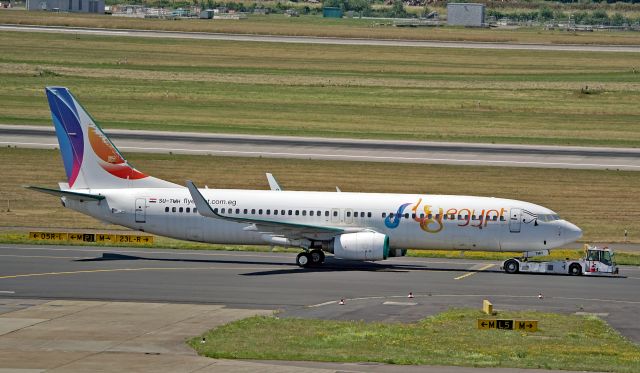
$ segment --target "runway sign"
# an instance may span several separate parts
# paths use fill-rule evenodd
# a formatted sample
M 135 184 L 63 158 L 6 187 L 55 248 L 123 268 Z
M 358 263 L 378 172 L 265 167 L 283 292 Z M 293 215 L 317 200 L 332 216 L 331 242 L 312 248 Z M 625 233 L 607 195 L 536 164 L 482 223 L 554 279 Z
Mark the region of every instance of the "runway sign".
M 52 241 L 67 241 L 68 237 L 67 233 L 62 233 L 42 232 L 29 232 L 29 238 L 33 240 Z
M 484 330 L 494 329 L 511 330 L 523 331 L 532 332 L 536 332 L 538 328 L 538 320 L 524 320 L 502 319 L 477 319 L 477 329 Z
M 123 243 L 137 245 L 149 245 L 154 243 L 154 236 L 142 235 L 103 234 L 83 233 L 49 232 L 29 232 L 29 238 L 33 240 L 46 241 L 61 241 L 84 242 L 93 242 L 113 244 Z

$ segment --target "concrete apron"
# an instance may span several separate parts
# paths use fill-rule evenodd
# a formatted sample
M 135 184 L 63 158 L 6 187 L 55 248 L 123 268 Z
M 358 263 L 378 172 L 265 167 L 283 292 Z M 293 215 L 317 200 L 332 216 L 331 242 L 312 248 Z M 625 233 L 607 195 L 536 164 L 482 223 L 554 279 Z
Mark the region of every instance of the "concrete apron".
M 199 357 L 184 341 L 219 325 L 254 315 L 271 315 L 273 310 L 261 310 L 230 309 L 219 305 L 208 305 L 58 300 L 53 301 L 0 299 L 0 372 L 96 372 L 100 371 L 119 372 L 192 372 L 279 371 L 299 371 L 299 367 L 286 367 L 241 361 L 219 360 Z

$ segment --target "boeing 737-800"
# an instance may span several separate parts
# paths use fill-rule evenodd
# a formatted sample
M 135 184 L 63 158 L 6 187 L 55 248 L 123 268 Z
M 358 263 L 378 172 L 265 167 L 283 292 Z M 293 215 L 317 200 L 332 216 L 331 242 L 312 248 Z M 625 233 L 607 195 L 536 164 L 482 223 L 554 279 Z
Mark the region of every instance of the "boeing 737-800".
M 67 177 L 67 183 L 60 183 L 60 189 L 37 187 L 30 188 L 61 197 L 64 206 L 107 222 L 150 233 L 185 240 L 222 244 L 271 245 L 301 247 L 296 263 L 304 267 L 323 263 L 326 251 L 341 259 L 375 261 L 406 254 L 406 249 L 442 249 L 508 251 L 530 251 L 555 248 L 581 238 L 582 231 L 547 208 L 531 203 L 510 199 L 449 195 L 289 191 L 261 190 L 200 189 L 188 180 L 186 187 L 149 176 L 130 165 L 105 134 L 69 91 L 62 87 L 47 87 L 46 91 Z

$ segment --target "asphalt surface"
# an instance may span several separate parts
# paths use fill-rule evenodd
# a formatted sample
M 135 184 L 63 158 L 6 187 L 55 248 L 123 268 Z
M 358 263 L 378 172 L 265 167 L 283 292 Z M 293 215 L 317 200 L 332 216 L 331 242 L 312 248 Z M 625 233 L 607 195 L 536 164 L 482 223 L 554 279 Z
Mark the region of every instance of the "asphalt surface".
M 536 275 L 508 275 L 499 270 L 499 262 L 412 258 L 393 258 L 385 262 L 369 263 L 342 261 L 328 257 L 324 267 L 313 269 L 302 269 L 294 265 L 294 254 L 238 252 L 213 252 L 127 248 L 9 245 L 1 245 L 0 250 L 0 297 L 9 298 L 81 299 L 222 304 L 235 308 L 252 309 L 279 309 L 283 318 L 289 316 L 324 319 L 410 322 L 453 307 L 481 307 L 482 299 L 489 299 L 497 310 L 538 310 L 555 312 L 597 314 L 628 338 L 640 343 L 640 324 L 636 321 L 640 310 L 640 267 L 621 267 L 623 277 L 607 278 Z M 344 305 L 338 305 L 340 299 L 346 300 Z M 410 291 L 415 298 L 407 298 Z
M 441 41 L 385 39 L 340 38 L 326 37 L 291 36 L 232 34 L 192 32 L 158 31 L 127 29 L 113 29 L 74 27 L 52 26 L 20 25 L 0 24 L 0 30 L 10 31 L 31 32 L 66 33 L 77 34 L 115 36 L 165 38 L 232 41 L 241 42 L 262 42 L 285 43 L 312 44 L 360 45 L 409 47 L 448 48 L 520 50 L 569 51 L 604 52 L 626 52 L 635 53 L 640 52 L 640 46 L 610 45 L 525 44 L 511 43 Z
M 360 161 L 410 163 L 504 166 L 520 167 L 598 169 L 640 171 L 640 149 L 623 148 L 575 147 L 528 145 L 511 145 L 464 143 L 338 139 L 303 137 L 210 134 L 182 132 L 164 132 L 120 130 L 105 131 L 121 151 L 128 152 L 199 154 L 230 156 Z M 10 146 L 40 148 L 58 148 L 58 143 L 52 126 L 0 125 L 0 146 Z

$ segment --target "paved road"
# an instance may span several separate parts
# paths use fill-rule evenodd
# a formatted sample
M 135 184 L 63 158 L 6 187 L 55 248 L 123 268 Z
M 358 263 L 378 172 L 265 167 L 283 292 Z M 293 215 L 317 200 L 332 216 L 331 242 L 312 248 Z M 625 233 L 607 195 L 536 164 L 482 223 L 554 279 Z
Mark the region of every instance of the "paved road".
M 230 156 L 315 159 L 409 163 L 477 165 L 553 168 L 610 169 L 640 171 L 640 149 L 621 148 L 573 147 L 529 145 L 509 145 L 458 143 L 340 139 L 301 137 L 209 134 L 178 132 L 162 132 L 119 130 L 107 130 L 108 135 L 123 152 L 145 152 L 195 154 L 208 154 Z M 41 148 L 58 148 L 53 126 L 0 125 L 0 146 L 10 146 Z
M 193 32 L 158 31 L 126 29 L 112 29 L 75 27 L 18 25 L 0 24 L 0 30 L 28 32 L 66 33 L 95 35 L 143 37 L 234 41 L 243 42 L 264 42 L 310 44 L 366 45 L 381 46 L 444 48 L 530 50 L 562 51 L 613 52 L 628 52 L 635 53 L 640 52 L 640 46 L 606 45 L 577 45 L 555 44 L 526 44 L 485 42 L 428 41 L 414 40 L 341 38 L 325 37 L 289 36 L 209 33 Z
M 324 267 L 316 269 L 302 269 L 294 265 L 294 254 L 235 252 L 215 252 L 88 247 L 1 245 L 0 250 L 0 297 L 148 301 L 223 304 L 236 308 L 251 309 L 281 309 L 284 316 L 336 319 L 354 319 L 408 322 L 453 307 L 480 307 L 483 299 L 491 299 L 496 309 L 509 310 L 531 309 L 567 313 L 597 313 L 630 339 L 640 343 L 640 325 L 636 321 L 640 311 L 640 267 L 622 267 L 623 278 L 605 278 L 529 275 L 508 275 L 498 270 L 498 262 L 411 258 L 397 258 L 377 263 L 342 262 L 329 257 Z M 337 304 L 340 298 L 345 298 L 346 305 Z M 416 298 L 406 298 L 410 291 Z

